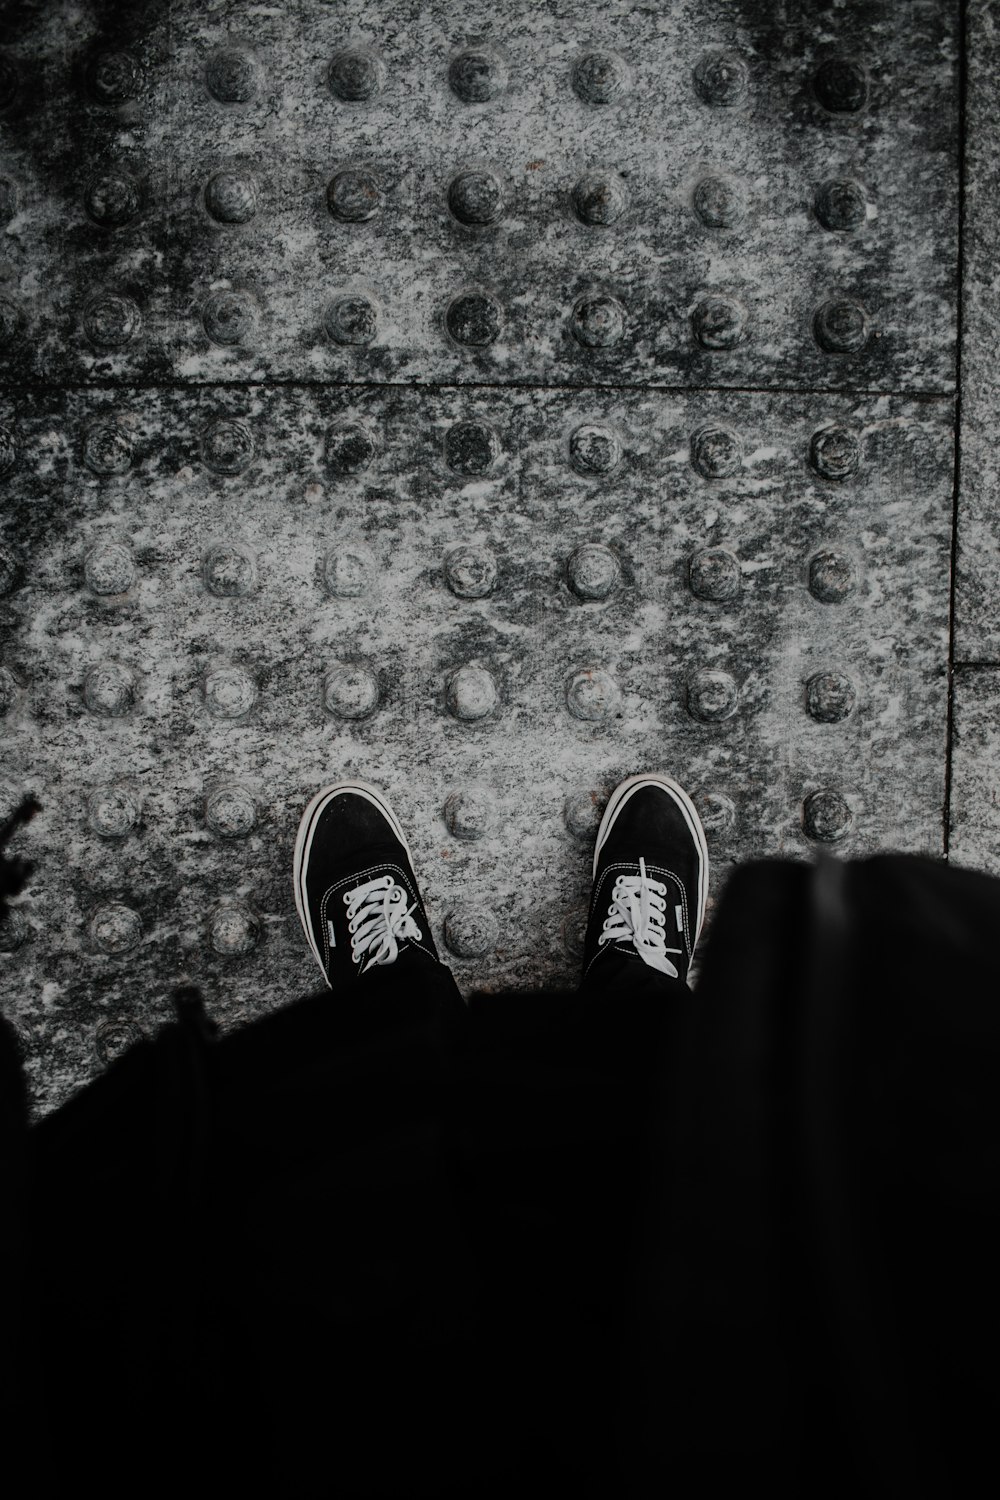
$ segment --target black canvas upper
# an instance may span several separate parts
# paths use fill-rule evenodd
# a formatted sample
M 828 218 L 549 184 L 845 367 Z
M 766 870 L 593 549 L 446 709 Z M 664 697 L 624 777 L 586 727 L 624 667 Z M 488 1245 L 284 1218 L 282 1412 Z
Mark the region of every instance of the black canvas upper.
M 420 931 L 420 938 L 397 936 L 398 961 L 406 955 L 419 954 L 437 962 L 438 956 L 408 854 L 386 817 L 366 798 L 350 791 L 336 794 L 319 812 L 304 875 L 308 915 L 329 985 L 334 989 L 384 969 L 386 964 L 369 964 L 370 951 L 356 964 L 352 957 L 352 940 L 346 895 L 369 882 L 387 877 L 404 892 L 403 905 Z
M 679 805 L 664 789 L 652 785 L 638 788 L 620 807 L 598 857 L 584 948 L 584 978 L 610 954 L 623 954 L 641 965 L 645 962 L 633 944 L 621 940 L 599 944 L 618 876 L 639 877 L 641 856 L 648 878 L 665 886 L 664 933 L 668 960 L 677 968 L 679 978 L 685 980 L 693 955 L 698 927 L 700 851 Z

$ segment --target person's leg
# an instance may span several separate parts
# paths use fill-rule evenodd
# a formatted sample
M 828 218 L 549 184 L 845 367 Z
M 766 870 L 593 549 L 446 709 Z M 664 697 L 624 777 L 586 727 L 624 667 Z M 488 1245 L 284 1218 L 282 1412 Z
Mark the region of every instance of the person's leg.
M 437 960 L 405 841 L 379 794 L 358 787 L 324 790 L 306 811 L 296 848 L 294 877 L 300 917 L 327 984 L 323 990 L 219 1041 L 187 1019 L 131 1053 L 33 1132 L 32 1302 L 46 1420 L 60 1423 L 59 1449 L 75 1484 L 89 1464 L 104 1493 L 175 1490 L 196 1472 L 205 1482 L 279 1496 L 366 1493 L 436 1493 L 450 1482 L 467 1487 L 479 1413 L 473 1365 L 477 1286 L 462 1228 L 448 1103 L 450 1051 L 461 1036 L 466 1010 L 449 970 Z M 105 1448 L 93 1437 L 112 1413 L 114 1438 Z
M 497 1327 L 496 1364 L 512 1402 L 511 1426 L 521 1440 L 519 1480 L 571 1485 L 575 1493 L 622 1493 L 616 1419 L 621 1312 L 627 1293 L 632 1232 L 645 1166 L 647 1092 L 681 1006 L 691 999 L 685 982 L 707 901 L 707 853 L 698 817 L 684 791 L 666 777 L 650 776 L 625 781 L 609 802 L 595 848 L 593 893 L 580 989 L 566 994 L 473 996 L 470 1000 L 470 1049 L 464 1060 L 465 1124 L 475 1144 L 475 1232 Z
M 966 1495 L 993 1460 L 993 1421 L 1000 1386 L 991 1357 L 1000 1329 L 996 1271 L 1000 1234 L 996 1163 L 1000 1158 L 1000 1024 L 995 979 L 1000 880 L 902 854 L 852 862 L 761 861 L 735 871 L 718 908 L 688 1022 L 656 1090 L 658 1127 L 630 1340 L 630 1384 L 623 1396 L 626 1446 L 655 1491 L 695 1494 L 761 1486 L 774 1495 Z

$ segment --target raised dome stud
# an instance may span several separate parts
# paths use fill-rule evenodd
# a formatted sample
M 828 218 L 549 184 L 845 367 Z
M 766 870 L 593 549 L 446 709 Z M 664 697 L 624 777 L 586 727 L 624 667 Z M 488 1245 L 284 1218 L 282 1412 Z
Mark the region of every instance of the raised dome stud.
M 614 103 L 625 94 L 629 82 L 628 69 L 623 59 L 615 53 L 605 50 L 593 50 L 579 57 L 574 65 L 572 73 L 572 85 L 578 97 L 585 103 L 599 106 Z
M 205 77 L 207 88 L 216 101 L 225 104 L 245 104 L 259 92 L 261 80 L 261 70 L 255 58 L 243 48 L 227 46 L 219 49 L 210 56 L 206 64 Z
M 809 454 L 810 463 L 815 472 L 825 479 L 838 482 L 848 479 L 860 470 L 862 458 L 861 440 L 858 432 L 840 423 L 831 423 L 813 433 L 810 441 Z
M 203 689 L 206 708 L 214 717 L 230 721 L 245 719 L 250 713 L 258 699 L 257 685 L 251 673 L 239 665 L 224 665 L 207 671 L 203 681 Z
M 256 822 L 256 808 L 252 794 L 241 783 L 233 782 L 217 786 L 205 797 L 204 812 L 206 825 L 218 837 L 226 839 L 245 837 L 253 830 Z
M 208 917 L 208 937 L 212 952 L 223 958 L 239 958 L 253 951 L 259 944 L 262 931 L 260 919 L 246 904 L 234 901 L 224 901 L 218 903 Z
M 202 562 L 202 576 L 207 591 L 216 597 L 225 598 L 243 597 L 251 593 L 256 585 L 256 566 L 254 557 L 247 547 L 235 542 L 215 544 L 206 550 Z
M 133 554 L 128 546 L 119 542 L 106 541 L 97 543 L 87 552 L 84 562 L 84 578 L 91 592 L 100 596 L 113 596 L 125 594 L 133 584 L 136 572 Z
M 855 707 L 857 695 L 853 682 L 845 673 L 834 671 L 823 671 L 811 676 L 806 685 L 806 707 L 810 717 L 821 723 L 838 723 L 849 717 Z
M 593 723 L 606 723 L 618 715 L 621 707 L 622 695 L 619 686 L 607 670 L 597 665 L 575 671 L 566 683 L 565 694 L 567 707 L 574 718 Z
M 130 951 L 140 944 L 142 937 L 142 922 L 139 913 L 123 903 L 107 902 L 95 907 L 88 922 L 88 934 L 92 948 L 97 951 L 112 955 Z
M 502 308 L 496 298 L 485 292 L 472 291 L 458 294 L 448 306 L 445 321 L 448 332 L 454 341 L 463 346 L 475 348 L 487 347 L 496 341 L 503 329 L 504 321 Z
M 452 836 L 463 841 L 477 841 L 495 831 L 498 821 L 496 795 L 485 786 L 472 784 L 455 789 L 448 794 L 443 807 L 444 820 Z
M 104 1065 L 109 1065 L 127 1052 L 137 1043 L 143 1040 L 145 1035 L 134 1019 L 125 1015 L 116 1015 L 98 1023 L 94 1035 L 94 1046 L 97 1057 Z
M 91 666 L 85 674 L 83 686 L 83 700 L 88 710 L 97 716 L 111 718 L 123 717 L 131 712 L 135 705 L 137 694 L 137 684 L 133 672 L 122 664 L 112 661 L 102 661 Z
M 826 353 L 841 354 L 859 353 L 868 343 L 870 335 L 870 322 L 867 312 L 859 303 L 847 298 L 838 298 L 826 301 L 816 310 L 813 320 L 813 332 L 817 343 Z
M 587 841 L 593 841 L 598 830 L 606 798 L 597 789 L 590 787 L 582 787 L 571 792 L 566 796 L 563 806 L 563 820 L 568 831 L 576 838 Z
M 808 584 L 811 594 L 820 602 L 826 604 L 841 604 L 856 590 L 858 579 L 857 568 L 852 558 L 845 553 L 836 549 L 823 549 L 815 554 L 809 561 Z
M 456 97 L 466 104 L 486 103 L 497 97 L 507 86 L 507 69 L 501 57 L 492 49 L 475 47 L 466 49 L 451 59 L 448 71 L 449 86 Z
M 121 476 L 130 470 L 135 456 L 135 446 L 130 432 L 116 415 L 92 423 L 83 435 L 82 456 L 85 466 L 93 473 L 100 476 Z
M 332 717 L 353 721 L 358 721 L 369 718 L 379 706 L 380 694 L 378 680 L 372 671 L 363 665 L 343 662 L 334 664 L 324 673 L 323 690 L 323 707 Z
M 736 810 L 733 800 L 725 794 L 708 791 L 702 791 L 693 798 L 704 829 L 709 836 L 721 837 L 730 831 L 735 824 Z
M 692 201 L 695 212 L 707 228 L 730 228 L 742 221 L 746 211 L 746 197 L 743 189 L 733 178 L 719 174 L 703 176 L 695 186 Z
M 341 346 L 366 347 L 373 343 L 378 331 L 378 311 L 372 299 L 361 292 L 344 292 L 333 298 L 327 306 L 324 316 L 324 328 L 331 341 Z
M 457 423 L 450 427 L 445 435 L 444 450 L 445 461 L 452 471 L 465 476 L 476 477 L 490 473 L 502 452 L 500 438 L 494 428 L 485 422 L 467 421 Z
M 325 461 L 330 471 L 337 476 L 350 476 L 362 473 L 369 468 L 376 455 L 376 441 L 369 429 L 357 422 L 346 421 L 333 424 L 327 431 L 324 447 Z
M 127 295 L 113 290 L 103 290 L 95 293 L 88 299 L 84 307 L 81 320 L 85 335 L 95 347 L 103 349 L 120 349 L 134 341 L 142 330 L 143 321 L 141 311 L 134 299 Z
M 737 54 L 717 50 L 706 53 L 699 61 L 694 69 L 693 78 L 696 91 L 703 102 L 714 107 L 732 108 L 746 96 L 749 79 L 749 72 L 746 62 Z
M 692 591 L 698 599 L 713 602 L 728 602 L 740 596 L 741 588 L 741 569 L 737 557 L 730 551 L 721 547 L 701 549 L 692 556 L 689 563 L 689 581 Z
M 202 323 L 206 335 L 211 342 L 222 347 L 230 347 L 253 344 L 258 328 L 259 316 L 257 304 L 250 292 L 242 288 L 230 288 L 217 290 L 208 296 L 202 308 Z
M 692 332 L 697 343 L 706 350 L 717 351 L 731 350 L 746 342 L 749 330 L 749 320 L 747 310 L 740 301 L 733 297 L 714 295 L 702 299 L 693 310 L 691 317 Z
M 721 722 L 733 718 L 739 706 L 739 688 L 733 676 L 724 670 L 710 669 L 700 669 L 690 678 L 687 685 L 687 708 L 692 717 L 706 724 Z
M 453 908 L 445 915 L 443 932 L 446 946 L 457 957 L 468 959 L 483 957 L 496 948 L 499 936 L 499 924 L 493 913 L 487 908 L 464 904 L 459 907 Z
M 502 183 L 495 173 L 485 170 L 467 170 L 458 174 L 450 183 L 447 198 L 449 208 L 454 218 L 464 225 L 476 227 L 486 227 L 495 225 L 502 219 L 504 212 L 504 195 Z
M 364 102 L 373 98 L 384 86 L 386 71 L 383 61 L 367 48 L 339 50 L 330 61 L 327 75 L 329 87 L 336 98 L 346 102 Z
M 369 585 L 369 573 L 367 561 L 360 553 L 348 547 L 336 546 L 327 551 L 321 564 L 321 575 L 324 586 L 332 598 L 358 598 L 365 594 Z
M 492 552 L 485 546 L 459 545 L 449 550 L 445 558 L 444 573 L 448 588 L 458 597 L 468 599 L 479 599 L 487 597 L 494 591 L 497 580 L 497 564 Z
M 737 433 L 724 425 L 708 422 L 691 435 L 690 452 L 692 467 L 706 479 L 717 479 L 731 477 L 740 471 L 743 461 L 742 444 Z
M 255 457 L 256 447 L 252 428 L 247 422 L 239 418 L 218 418 L 205 428 L 200 439 L 200 452 L 203 463 L 214 473 L 229 477 L 241 474 L 249 467 Z
M 473 722 L 485 719 L 493 714 L 499 703 L 499 695 L 496 684 L 490 672 L 477 664 L 465 664 L 450 675 L 446 686 L 445 701 L 449 713 L 455 718 L 464 722 Z
M 96 787 L 90 794 L 87 805 L 87 822 L 92 831 L 103 839 L 122 839 L 136 828 L 140 822 L 141 810 L 139 799 L 132 790 L 119 784 L 107 784 Z
M 622 178 L 616 174 L 608 172 L 591 172 L 578 179 L 572 191 L 572 199 L 575 212 L 580 222 L 589 226 L 609 226 L 620 219 L 628 204 L 628 195 Z
M 83 77 L 86 91 L 95 103 L 107 106 L 116 106 L 126 102 L 137 94 L 140 80 L 140 69 L 136 60 L 129 52 L 103 49 L 92 53 L 85 64 Z
M 833 788 L 820 788 L 807 796 L 802 807 L 802 828 L 807 837 L 822 843 L 836 842 L 845 837 L 853 826 L 854 816 L 844 796 Z
M 345 168 L 332 178 L 327 189 L 327 204 L 330 214 L 343 223 L 364 223 L 375 217 L 383 206 L 383 195 L 377 179 L 371 171 L 359 168 Z
M 570 329 L 577 342 L 585 349 L 598 350 L 614 347 L 621 341 L 625 328 L 625 312 L 621 303 L 614 297 L 606 294 L 588 294 L 579 298 L 573 308 L 570 321 Z
M 825 181 L 817 190 L 814 202 L 814 211 L 819 222 L 824 228 L 832 232 L 851 232 L 865 223 L 867 215 L 867 196 L 863 187 L 851 179 L 839 178 Z
M 569 456 L 571 465 L 578 473 L 589 476 L 601 476 L 609 474 L 617 468 L 621 461 L 623 451 L 621 441 L 614 429 L 603 423 L 585 423 L 574 429 L 569 438 Z
M 220 224 L 245 224 L 256 216 L 258 201 L 258 192 L 254 177 L 246 172 L 229 169 L 217 171 L 208 181 L 204 191 L 205 207 L 210 216 Z
M 578 598 L 584 601 L 603 601 L 613 593 L 621 580 L 621 567 L 615 554 L 607 546 L 597 543 L 584 543 L 577 547 L 568 559 L 566 568 L 569 587 Z
M 104 228 L 120 228 L 131 222 L 140 210 L 140 191 L 132 176 L 120 168 L 90 179 L 84 190 L 84 205 L 88 215 L 94 223 Z
M 832 57 L 825 60 L 816 71 L 813 82 L 814 92 L 819 103 L 831 113 L 855 113 L 861 110 L 867 101 L 868 91 L 867 77 L 864 68 L 855 60 L 844 57 Z

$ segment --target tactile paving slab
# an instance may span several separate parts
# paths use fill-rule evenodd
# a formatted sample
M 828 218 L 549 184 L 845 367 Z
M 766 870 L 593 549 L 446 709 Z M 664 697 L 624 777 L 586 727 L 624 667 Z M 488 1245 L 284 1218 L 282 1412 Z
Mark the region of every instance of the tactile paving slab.
M 366 0 L 264 7 L 138 4 L 109 22 L 107 7 L 59 1 L 19 7 L 7 20 L 0 71 L 2 265 L 0 272 L 0 378 L 74 383 L 95 379 L 453 382 L 833 388 L 943 392 L 955 385 L 957 0 L 871 0 L 863 6 L 784 0 L 680 0 L 668 6 L 510 1 L 503 6 Z
M 952 431 L 947 401 L 745 394 L 580 393 L 467 390 L 299 390 L 262 386 L 245 389 L 70 391 L 0 401 L 6 470 L 4 641 L 5 804 L 30 786 L 44 809 L 17 841 L 38 867 L 12 930 L 20 945 L 7 962 L 22 1027 L 46 1053 L 46 1087 L 57 1092 L 94 1063 L 91 1052 L 162 1018 L 169 984 L 184 974 L 203 982 L 218 1014 L 237 1022 L 321 984 L 301 936 L 291 889 L 291 847 L 301 809 L 316 786 L 349 774 L 385 787 L 408 830 L 437 940 L 466 989 L 575 983 L 594 829 L 603 798 L 623 775 L 657 766 L 674 772 L 697 795 L 716 863 L 716 894 L 730 861 L 770 852 L 942 850 Z

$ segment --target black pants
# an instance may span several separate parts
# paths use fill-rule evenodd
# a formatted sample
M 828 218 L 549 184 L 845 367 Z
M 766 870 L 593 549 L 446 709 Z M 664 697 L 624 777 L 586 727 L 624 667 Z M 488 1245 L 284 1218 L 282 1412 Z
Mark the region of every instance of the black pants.
M 753 864 L 734 876 L 715 919 L 697 994 L 626 957 L 578 994 L 460 998 L 446 969 L 399 962 L 339 998 L 324 991 L 218 1042 L 207 1039 L 192 1009 L 28 1134 L 21 1161 L 21 1255 L 14 1272 L 11 1471 L 27 1459 L 34 1494 L 68 1494 L 91 1482 L 105 1493 L 440 1494 L 715 1494 L 758 1481 L 777 1494 L 965 1494 L 991 1450 L 999 1384 L 985 1367 L 995 1340 L 1000 1035 L 992 935 L 1000 909 L 1000 883 L 917 859 L 885 857 L 851 865 Z

